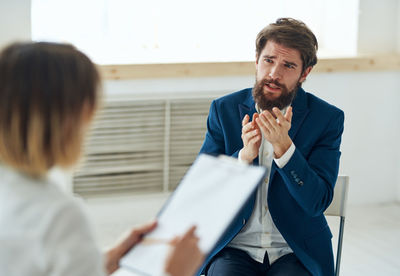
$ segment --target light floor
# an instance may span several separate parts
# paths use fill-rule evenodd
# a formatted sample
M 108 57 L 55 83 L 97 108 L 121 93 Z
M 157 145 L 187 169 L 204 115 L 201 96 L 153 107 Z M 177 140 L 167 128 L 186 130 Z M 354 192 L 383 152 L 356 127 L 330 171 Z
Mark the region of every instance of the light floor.
M 400 204 L 394 204 L 354 206 L 348 206 L 344 235 L 341 270 L 340 275 L 353 276 L 367 276 L 371 275 L 388 276 L 400 276 Z M 164 194 L 150 194 L 130 196 L 86 199 L 88 213 L 94 227 L 100 246 L 104 248 L 113 244 L 119 235 L 133 226 L 148 221 L 157 214 L 157 212 L 165 201 L 168 195 Z M 339 221 L 337 217 L 329 217 L 328 221 L 335 238 L 333 242 L 335 247 Z

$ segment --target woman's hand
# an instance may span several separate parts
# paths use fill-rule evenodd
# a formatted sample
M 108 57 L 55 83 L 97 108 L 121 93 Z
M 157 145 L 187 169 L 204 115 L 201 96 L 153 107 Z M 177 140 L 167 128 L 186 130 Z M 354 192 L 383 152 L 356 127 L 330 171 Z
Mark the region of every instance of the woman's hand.
M 135 245 L 142 239 L 144 235 L 150 232 L 155 229 L 158 222 L 155 221 L 133 229 L 127 234 L 122 237 L 116 245 L 105 253 L 105 264 L 106 272 L 110 275 L 119 268 L 119 262 L 122 257 Z
M 196 227 L 192 226 L 182 237 L 177 237 L 170 243 L 172 248 L 167 258 L 165 265 L 165 272 L 172 276 L 191 276 L 195 274 L 204 260 L 204 255 L 199 248 L 198 245 L 199 238 L 195 234 Z

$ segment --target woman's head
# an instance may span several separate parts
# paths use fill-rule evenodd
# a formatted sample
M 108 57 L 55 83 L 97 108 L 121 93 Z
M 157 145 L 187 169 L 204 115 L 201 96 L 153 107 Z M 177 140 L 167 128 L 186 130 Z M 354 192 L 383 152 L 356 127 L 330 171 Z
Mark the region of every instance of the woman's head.
M 95 66 L 88 57 L 69 44 L 42 43 L 16 43 L 7 47 L 0 52 L 0 162 L 34 176 L 44 175 L 50 167 L 56 166 L 67 167 L 73 165 L 78 159 L 80 155 L 84 127 L 91 119 L 98 103 L 98 93 L 100 81 L 98 72 Z

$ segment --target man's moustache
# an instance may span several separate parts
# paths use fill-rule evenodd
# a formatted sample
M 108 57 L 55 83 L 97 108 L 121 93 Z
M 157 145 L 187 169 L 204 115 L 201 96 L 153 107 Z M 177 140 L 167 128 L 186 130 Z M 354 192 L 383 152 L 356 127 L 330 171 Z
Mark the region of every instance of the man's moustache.
M 265 79 L 263 81 L 263 85 L 272 84 L 273 84 L 281 88 L 285 87 L 284 86 L 284 85 L 275 80 L 271 80 Z

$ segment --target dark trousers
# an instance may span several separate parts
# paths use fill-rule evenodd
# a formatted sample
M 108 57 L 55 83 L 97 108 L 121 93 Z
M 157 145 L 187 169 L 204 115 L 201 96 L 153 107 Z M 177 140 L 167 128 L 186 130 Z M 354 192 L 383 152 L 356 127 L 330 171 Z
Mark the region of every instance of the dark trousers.
M 263 263 L 260 263 L 254 260 L 244 251 L 237 249 L 228 247 L 220 251 L 213 259 L 211 263 L 207 268 L 206 272 L 206 276 L 304 276 L 309 276 L 311 275 L 293 253 L 282 256 L 271 265 L 269 262 L 267 252 L 265 255 Z

